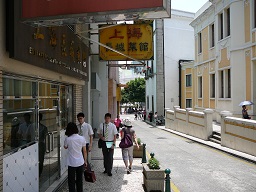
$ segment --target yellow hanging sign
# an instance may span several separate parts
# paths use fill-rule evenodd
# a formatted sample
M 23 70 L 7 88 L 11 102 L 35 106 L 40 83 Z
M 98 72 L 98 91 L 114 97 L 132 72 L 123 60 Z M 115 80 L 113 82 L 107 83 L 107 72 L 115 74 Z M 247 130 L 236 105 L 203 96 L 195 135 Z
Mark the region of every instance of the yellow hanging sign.
M 153 60 L 154 53 L 153 46 L 153 26 L 150 24 L 128 24 L 124 25 L 120 25 L 99 30 L 99 34 L 100 42 L 101 43 L 135 59 L 140 60 Z M 100 60 L 115 61 L 125 61 L 130 59 L 113 51 L 102 46 L 100 46 Z

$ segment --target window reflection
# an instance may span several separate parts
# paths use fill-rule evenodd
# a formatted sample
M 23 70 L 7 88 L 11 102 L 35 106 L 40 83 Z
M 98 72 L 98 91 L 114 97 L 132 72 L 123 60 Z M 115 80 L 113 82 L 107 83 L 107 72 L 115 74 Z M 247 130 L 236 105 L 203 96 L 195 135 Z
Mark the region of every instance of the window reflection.
M 3 78 L 3 127 L 4 135 L 3 139 L 4 147 L 4 155 L 20 147 L 29 145 L 32 142 L 40 140 L 40 124 L 44 125 L 47 129 L 47 133 L 54 133 L 66 127 L 68 121 L 72 121 L 72 86 L 68 86 L 55 84 L 37 82 L 33 81 L 23 80 L 8 78 Z M 39 113 L 43 115 L 43 117 L 39 123 Z M 47 145 L 47 139 L 41 137 Z M 56 148 L 58 142 L 54 142 Z

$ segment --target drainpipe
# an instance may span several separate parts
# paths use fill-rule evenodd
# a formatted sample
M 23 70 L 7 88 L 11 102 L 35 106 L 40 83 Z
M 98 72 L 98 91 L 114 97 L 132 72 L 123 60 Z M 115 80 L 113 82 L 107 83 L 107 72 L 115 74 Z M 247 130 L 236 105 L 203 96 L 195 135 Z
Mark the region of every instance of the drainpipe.
M 164 96 L 163 101 L 164 107 L 164 111 L 163 115 L 165 115 L 165 58 L 164 54 L 165 56 L 164 41 L 165 43 L 164 39 L 165 35 L 164 37 L 164 19 L 162 19 L 162 27 L 163 41 L 163 88 L 164 86 L 163 93 Z

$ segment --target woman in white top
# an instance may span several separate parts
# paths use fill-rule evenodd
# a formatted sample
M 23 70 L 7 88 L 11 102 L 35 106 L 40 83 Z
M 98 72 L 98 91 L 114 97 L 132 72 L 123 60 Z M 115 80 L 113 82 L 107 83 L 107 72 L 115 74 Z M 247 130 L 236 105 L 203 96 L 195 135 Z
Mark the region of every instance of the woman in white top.
M 86 142 L 83 136 L 78 135 L 78 129 L 75 123 L 70 122 L 69 124 L 68 122 L 67 128 L 65 133 L 68 137 L 65 139 L 64 144 L 64 148 L 69 150 L 68 151 L 67 163 L 68 167 L 68 178 L 69 192 L 83 192 L 83 178 L 84 166 L 87 167 L 87 161 Z M 82 152 L 83 149 L 83 154 Z

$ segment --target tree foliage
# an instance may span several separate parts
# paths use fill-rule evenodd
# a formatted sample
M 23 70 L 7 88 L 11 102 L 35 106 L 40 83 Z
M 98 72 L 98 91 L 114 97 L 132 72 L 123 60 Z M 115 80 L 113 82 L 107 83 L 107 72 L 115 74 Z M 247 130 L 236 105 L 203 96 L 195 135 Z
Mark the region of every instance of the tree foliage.
M 132 102 L 130 103 L 139 102 L 145 102 L 145 82 L 144 78 L 137 78 L 134 80 L 132 80 L 127 83 L 127 87 L 123 88 L 121 93 L 122 95 L 122 103 L 127 103 Z

